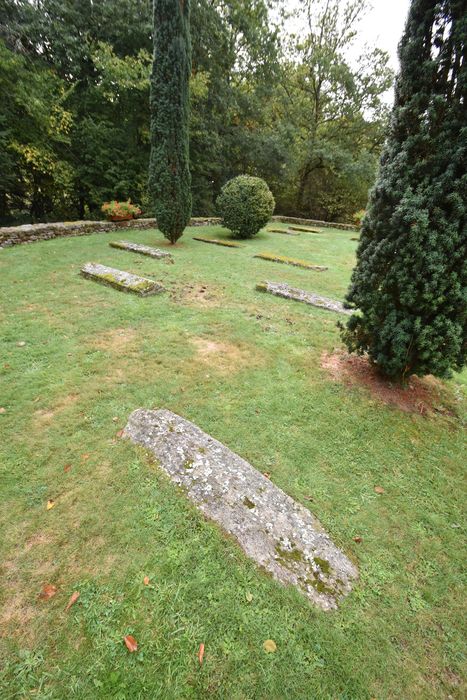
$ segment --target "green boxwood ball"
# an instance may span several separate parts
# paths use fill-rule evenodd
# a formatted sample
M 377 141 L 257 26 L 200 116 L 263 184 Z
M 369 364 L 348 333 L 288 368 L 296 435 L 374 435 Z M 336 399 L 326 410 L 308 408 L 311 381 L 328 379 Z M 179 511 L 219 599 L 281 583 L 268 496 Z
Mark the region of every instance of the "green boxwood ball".
M 235 238 L 244 239 L 251 238 L 265 226 L 273 213 L 275 205 L 275 200 L 266 182 L 260 178 L 246 175 L 240 175 L 227 182 L 221 190 L 216 203 L 219 214 L 222 218 L 222 225 L 230 230 Z

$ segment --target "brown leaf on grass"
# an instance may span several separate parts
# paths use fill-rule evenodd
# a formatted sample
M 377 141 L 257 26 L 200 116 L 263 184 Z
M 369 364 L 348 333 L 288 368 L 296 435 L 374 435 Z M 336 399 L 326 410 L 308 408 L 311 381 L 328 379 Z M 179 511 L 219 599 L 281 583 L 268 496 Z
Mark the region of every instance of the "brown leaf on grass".
M 53 499 L 49 499 L 47 502 L 46 509 L 47 511 L 50 510 L 56 506 L 55 502 Z
M 82 461 L 85 461 L 89 459 L 90 455 L 89 453 L 84 453 L 86 454 L 82 454 L 81 457 Z
M 115 423 L 117 423 L 119 419 L 116 415 L 115 417 L 112 418 L 112 421 Z
M 128 635 L 124 637 L 124 642 L 129 652 L 136 652 L 138 647 L 137 641 L 135 639 L 132 635 Z
M 149 585 L 150 580 L 148 576 L 145 576 L 143 580 L 143 582 L 145 586 Z
M 71 464 L 66 464 L 64 467 L 63 471 L 67 473 L 68 472 L 71 470 L 72 466 Z
M 361 543 L 363 540 L 362 541 L 362 537 L 358 536 L 355 536 L 354 538 L 353 536 L 353 541 L 357 543 Z
M 204 656 L 205 647 L 204 643 L 201 643 L 199 647 L 198 656 L 199 664 L 202 665 Z
M 4 407 L 0 407 L 0 414 L 4 414 L 6 413 L 6 409 Z
M 67 612 L 78 599 L 80 595 L 79 591 L 74 591 L 71 596 L 65 608 L 65 612 Z
M 383 487 L 379 486 L 375 486 L 374 489 L 374 491 L 378 494 L 383 494 L 385 493 L 385 489 Z
M 310 495 L 306 495 L 302 498 L 304 498 L 304 500 L 309 501 L 313 501 L 313 497 Z
M 264 472 L 263 475 L 264 476 L 268 479 L 270 479 L 271 475 L 269 472 Z
M 117 438 L 121 438 L 123 436 L 123 432 L 124 432 L 122 428 L 121 430 L 117 431 L 116 436 Z
M 55 595 L 57 591 L 57 587 L 52 584 L 45 584 L 42 589 L 41 593 L 39 594 L 39 598 L 44 599 L 42 600 L 47 600 L 54 596 Z
M 263 644 L 263 649 L 268 653 L 272 653 L 276 651 L 277 647 L 276 643 L 271 639 L 267 639 Z

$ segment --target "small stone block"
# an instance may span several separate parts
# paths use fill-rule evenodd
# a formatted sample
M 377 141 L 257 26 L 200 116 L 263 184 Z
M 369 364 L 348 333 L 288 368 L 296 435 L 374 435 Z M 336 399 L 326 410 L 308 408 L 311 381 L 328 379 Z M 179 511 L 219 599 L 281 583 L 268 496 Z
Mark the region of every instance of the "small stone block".
M 122 271 L 96 263 L 86 263 L 81 270 L 81 274 L 85 277 L 115 288 L 119 290 L 134 293 L 140 296 L 144 297 L 160 293 L 165 291 L 162 285 L 152 280 L 124 271 Z
M 256 290 L 266 292 L 288 299 L 299 301 L 315 307 L 349 315 L 354 311 L 345 308 L 341 302 L 317 295 L 313 293 L 300 289 L 291 287 L 284 283 L 276 283 L 267 281 L 256 285 Z
M 227 247 L 234 248 L 239 248 L 244 247 L 240 245 L 240 244 L 228 241 L 221 240 L 217 239 L 213 239 L 197 236 L 193 236 L 193 240 L 204 242 Z
M 283 234 L 283 235 L 296 236 L 300 235 L 300 233 L 289 229 L 270 228 L 266 230 L 268 231 L 266 232 L 271 232 Z
M 172 256 L 169 252 L 163 251 L 159 249 L 150 247 L 142 244 L 135 243 L 127 241 L 116 241 L 108 243 L 111 247 L 137 253 L 157 259 L 168 258 L 172 258 Z
M 316 605 L 325 610 L 335 609 L 342 598 L 349 593 L 358 574 L 357 569 L 341 550 L 335 546 L 314 515 L 306 508 L 294 500 L 245 460 L 192 423 L 167 410 L 149 410 L 139 409 L 131 413 L 123 435 L 150 451 L 158 464 L 206 517 L 214 521 L 225 531 L 234 537 L 247 555 L 283 584 L 296 586 Z
M 290 258 L 273 254 L 267 253 L 261 253 L 252 257 L 279 263 L 287 264 L 298 267 L 315 271 L 324 271 L 328 270 L 328 267 L 316 265 L 303 260 Z

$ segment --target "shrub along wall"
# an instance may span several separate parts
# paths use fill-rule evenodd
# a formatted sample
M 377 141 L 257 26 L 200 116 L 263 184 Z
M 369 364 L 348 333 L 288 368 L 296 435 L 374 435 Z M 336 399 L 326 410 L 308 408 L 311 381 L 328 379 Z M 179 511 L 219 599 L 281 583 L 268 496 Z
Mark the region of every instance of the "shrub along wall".
M 153 229 L 158 226 L 155 218 L 143 218 L 134 220 L 117 222 L 107 221 L 81 221 L 52 223 L 30 224 L 13 227 L 0 227 L 0 248 L 21 244 L 52 239 L 60 237 L 80 236 L 99 232 L 118 231 L 124 229 Z M 215 225 L 221 223 L 219 218 L 193 218 L 190 222 L 190 226 Z

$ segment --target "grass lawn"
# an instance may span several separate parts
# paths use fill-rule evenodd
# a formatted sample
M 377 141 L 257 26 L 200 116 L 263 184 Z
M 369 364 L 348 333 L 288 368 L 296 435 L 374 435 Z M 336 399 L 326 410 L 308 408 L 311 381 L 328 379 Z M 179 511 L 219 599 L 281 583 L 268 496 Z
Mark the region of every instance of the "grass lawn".
M 445 384 L 456 415 L 408 413 L 382 403 L 366 389 L 336 381 L 321 366 L 321 355 L 340 345 L 335 314 L 255 291 L 257 281 L 282 281 L 342 300 L 354 261 L 355 233 L 331 230 L 292 237 L 263 232 L 238 250 L 192 241 L 193 234 L 226 239 L 223 228 L 189 228 L 173 252 L 174 265 L 108 247 L 109 241 L 121 238 L 164 247 L 159 231 L 128 231 L 56 240 L 0 250 L 1 335 L 0 388 L 1 542 L 0 697 L 9 698 L 168 698 L 364 700 L 465 697 L 462 565 L 463 439 L 461 415 L 466 373 Z M 337 612 L 321 613 L 296 590 L 282 587 L 248 560 L 236 544 L 202 516 L 140 450 L 117 436 L 132 409 L 165 407 L 189 419 L 264 472 L 282 489 L 312 510 L 334 540 L 358 566 L 361 579 Z M 77 272 L 89 260 L 148 276 L 166 285 L 166 294 L 142 299 L 83 279 Z M 330 267 L 327 272 L 316 272 L 253 258 L 258 252 L 270 252 Z M 139 642 L 138 653 L 129 654 L 121 638 L 130 633 Z M 54 584 L 58 592 L 47 601 L 38 597 L 44 584 Z M 274 639 L 278 651 L 267 654 L 262 647 L 266 639 Z M 81 596 L 67 613 L 63 609 L 74 590 Z M 203 666 L 196 659 L 200 642 L 206 644 Z

